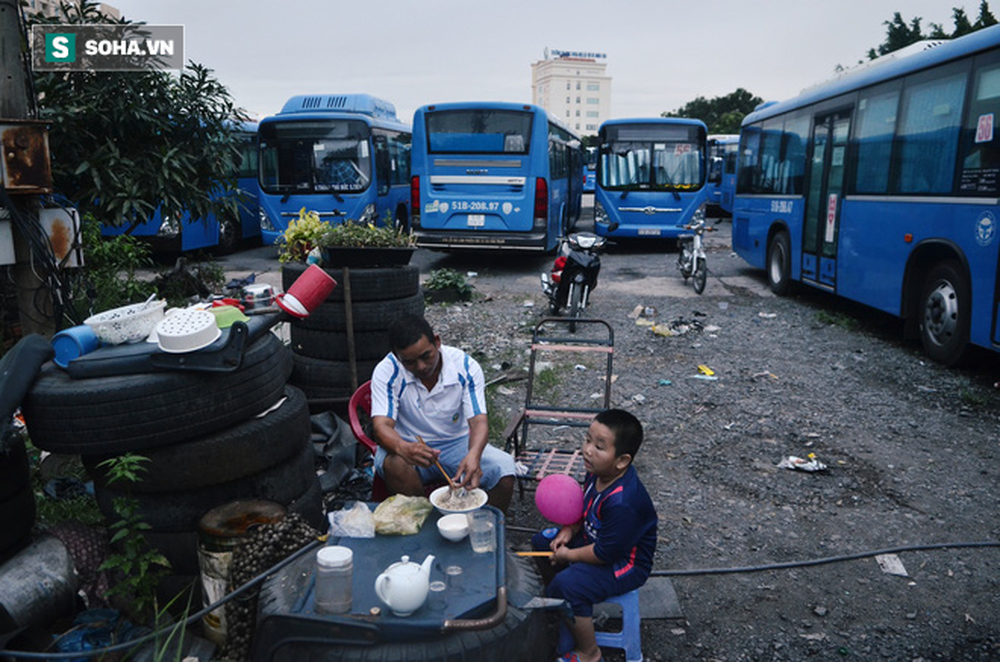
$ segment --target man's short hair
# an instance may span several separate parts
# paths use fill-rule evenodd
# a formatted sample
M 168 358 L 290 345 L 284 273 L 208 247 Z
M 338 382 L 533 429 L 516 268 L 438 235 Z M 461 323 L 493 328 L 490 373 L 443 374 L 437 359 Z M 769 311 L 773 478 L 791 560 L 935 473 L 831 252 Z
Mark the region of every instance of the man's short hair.
M 609 428 L 614 436 L 615 450 L 616 456 L 627 454 L 634 459 L 643 441 L 643 428 L 638 419 L 630 413 L 621 409 L 608 409 L 597 414 L 595 420 Z
M 388 331 L 390 347 L 394 352 L 412 346 L 424 337 L 433 342 L 435 337 L 433 329 L 422 315 L 410 313 L 401 316 L 392 322 Z

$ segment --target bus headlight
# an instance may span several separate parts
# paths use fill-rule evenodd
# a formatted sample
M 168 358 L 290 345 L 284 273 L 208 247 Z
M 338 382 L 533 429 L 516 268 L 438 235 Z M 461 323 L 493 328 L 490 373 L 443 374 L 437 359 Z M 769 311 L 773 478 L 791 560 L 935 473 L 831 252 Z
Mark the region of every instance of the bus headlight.
M 377 219 L 377 213 L 375 203 L 371 203 L 366 205 L 360 217 L 359 222 L 367 224 L 374 224 Z
M 275 232 L 278 231 L 269 215 L 262 205 L 258 210 L 258 214 L 261 231 Z
M 594 208 L 594 217 L 595 223 L 605 225 L 609 224 L 609 218 L 607 213 L 603 206 L 600 202 L 595 201 Z

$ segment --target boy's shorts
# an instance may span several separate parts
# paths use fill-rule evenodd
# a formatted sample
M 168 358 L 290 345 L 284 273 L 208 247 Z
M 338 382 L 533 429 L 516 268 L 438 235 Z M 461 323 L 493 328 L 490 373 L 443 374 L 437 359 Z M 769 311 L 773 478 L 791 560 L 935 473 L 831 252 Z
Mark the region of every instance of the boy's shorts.
M 515 475 L 515 464 L 512 455 L 488 444 L 482 456 L 480 466 L 483 473 L 479 485 L 486 491 L 492 490 L 503 477 Z M 433 448 L 441 451 L 438 460 L 453 478 L 460 462 L 468 453 L 468 438 L 464 437 L 443 445 L 434 445 Z M 443 477 L 436 465 L 425 468 L 417 465 L 415 468 L 424 484 L 443 481 Z M 374 458 L 374 469 L 384 478 L 383 463 L 388 453 L 379 445 Z
M 563 599 L 568 602 L 575 616 L 592 617 L 594 605 L 605 601 L 610 597 L 623 594 L 639 586 L 626 586 L 616 578 L 612 565 L 599 565 L 582 563 L 572 563 L 557 573 L 552 581 L 546 588 L 545 593 L 547 597 Z M 532 539 L 533 548 L 540 551 L 550 549 L 549 544 L 554 534 L 547 535 L 547 530 L 535 534 Z M 582 546 L 585 542 L 582 532 L 578 532 L 570 542 L 568 547 L 575 548 Z

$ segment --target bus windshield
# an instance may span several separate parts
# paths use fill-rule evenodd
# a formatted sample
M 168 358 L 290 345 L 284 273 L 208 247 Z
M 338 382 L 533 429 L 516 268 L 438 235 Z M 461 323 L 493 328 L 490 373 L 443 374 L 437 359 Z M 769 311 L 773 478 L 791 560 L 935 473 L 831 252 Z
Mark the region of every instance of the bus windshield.
M 427 114 L 426 120 L 428 153 L 470 153 L 527 154 L 529 149 L 533 115 L 529 112 L 486 109 L 464 109 Z
M 601 145 L 602 168 L 600 174 L 600 185 L 607 189 L 626 189 L 630 188 L 668 190 L 695 190 L 702 186 L 704 179 L 701 149 L 705 137 L 699 137 L 700 128 L 685 126 L 645 126 L 639 127 L 619 126 L 608 126 L 606 133 L 606 142 Z
M 586 168 L 591 171 L 595 171 L 596 169 L 598 157 L 597 148 L 595 147 L 586 147 Z
M 370 129 L 364 122 L 352 120 L 296 121 L 265 124 L 261 129 L 260 142 L 262 189 L 269 193 L 359 192 L 367 188 L 371 180 L 372 161 L 369 143 Z

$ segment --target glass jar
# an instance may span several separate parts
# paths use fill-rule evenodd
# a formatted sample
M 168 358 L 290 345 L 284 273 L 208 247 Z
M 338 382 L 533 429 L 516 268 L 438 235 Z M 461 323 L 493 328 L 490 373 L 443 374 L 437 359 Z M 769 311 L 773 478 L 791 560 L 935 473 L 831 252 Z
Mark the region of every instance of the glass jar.
M 347 613 L 351 611 L 352 596 L 353 553 L 351 549 L 343 546 L 327 546 L 318 551 L 316 557 L 315 612 L 323 614 L 338 614 Z

